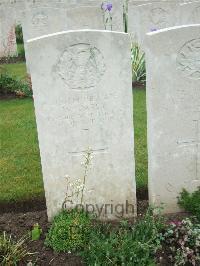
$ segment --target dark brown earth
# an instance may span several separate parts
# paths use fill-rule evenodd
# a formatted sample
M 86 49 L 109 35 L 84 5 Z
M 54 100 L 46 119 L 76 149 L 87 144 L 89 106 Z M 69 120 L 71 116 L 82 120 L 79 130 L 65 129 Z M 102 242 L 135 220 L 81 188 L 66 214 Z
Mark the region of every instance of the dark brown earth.
M 132 88 L 134 89 L 138 88 L 141 89 L 145 89 L 145 84 L 140 82 L 132 82 Z
M 20 202 L 14 203 L 0 203 L 0 233 L 5 232 L 12 235 L 14 238 L 19 239 L 30 232 L 34 224 L 38 223 L 42 229 L 41 239 L 37 241 L 27 241 L 27 245 L 29 253 L 35 253 L 28 256 L 19 266 L 25 265 L 29 262 L 33 262 L 33 265 L 42 266 L 51 265 L 56 266 L 69 265 L 73 266 L 80 265 L 84 265 L 80 257 L 77 257 L 71 254 L 61 253 L 55 253 L 52 249 L 45 247 L 44 242 L 46 234 L 50 226 L 48 222 L 47 217 L 45 199 L 41 198 L 42 199 L 33 199 L 29 201 Z M 139 200 L 137 208 L 139 218 L 145 213 L 148 207 L 148 200 Z M 157 254 L 157 259 L 158 265 L 171 265 L 167 259 L 166 254 L 163 254 L 163 250 L 159 250 Z M 180 219 L 189 215 L 186 212 L 181 214 L 174 214 L 166 216 L 170 220 L 176 219 Z M 140 196 L 145 195 L 145 194 L 140 194 Z
M 0 94 L 0 100 L 8 100 L 16 98 L 16 96 L 13 92 L 13 94 Z
M 0 64 L 12 64 L 16 63 L 25 62 L 25 58 L 22 56 L 18 56 L 16 57 L 6 57 L 0 58 Z
M 45 247 L 44 243 L 45 237 L 50 225 L 47 220 L 46 207 L 45 201 L 42 197 L 41 199 L 34 199 L 29 201 L 13 203 L 0 203 L 0 233 L 5 231 L 9 234 L 11 234 L 14 238 L 19 239 L 30 232 L 34 224 L 38 223 L 42 229 L 42 235 L 40 240 L 36 241 L 27 241 L 27 245 L 29 253 L 36 253 L 33 255 L 31 255 L 24 260 L 20 265 L 27 265 L 28 262 L 37 263 L 37 266 L 42 266 L 51 265 L 55 266 L 70 265 L 83 265 L 82 259 L 71 254 L 61 253 L 57 253 L 53 252 L 50 248 Z M 148 206 L 148 200 L 138 201 L 138 213 L 140 214 L 144 213 Z
M 41 211 L 35 211 L 23 213 L 9 213 L 1 214 L 0 219 L 0 232 L 6 231 L 8 234 L 12 234 L 13 238 L 19 239 L 23 236 L 27 234 L 31 231 L 32 227 L 35 223 L 39 223 L 39 224 L 42 229 L 42 235 L 40 240 L 36 241 L 30 241 L 32 240 L 27 241 L 27 245 L 29 253 L 35 253 L 35 254 L 28 256 L 24 261 L 20 263 L 20 266 L 27 265 L 28 262 L 36 263 L 37 266 L 43 266 L 50 265 L 54 266 L 71 265 L 83 265 L 80 258 L 75 257 L 74 255 L 63 253 L 58 254 L 54 252 L 49 248 L 45 247 L 44 244 L 45 236 L 49 228 L 49 224 L 47 218 L 46 210 Z
M 13 212 L 16 213 L 20 213 L 32 212 L 37 211 L 46 210 L 46 205 L 44 196 L 40 198 L 35 198 L 24 201 L 14 202 L 10 202 L 6 203 L 4 202 L 0 202 L 0 214 L 9 213 Z

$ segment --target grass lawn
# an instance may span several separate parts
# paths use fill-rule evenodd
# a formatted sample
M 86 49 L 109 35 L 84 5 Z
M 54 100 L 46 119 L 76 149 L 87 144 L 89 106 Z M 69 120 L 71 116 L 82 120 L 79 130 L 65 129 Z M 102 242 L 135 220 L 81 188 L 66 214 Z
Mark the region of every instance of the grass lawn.
M 0 100 L 0 142 L 1 146 L 0 161 L 0 202 L 23 200 L 40 196 L 44 194 L 40 161 L 36 127 L 33 104 L 32 99 L 13 99 L 11 100 Z M 146 129 L 145 90 L 134 90 L 134 112 L 136 160 L 136 171 L 137 187 L 139 188 L 147 186 L 147 154 Z M 25 76 L 25 65 L 20 63 L 4 66 L 8 71 L 21 77 Z
M 24 63 L 18 63 L 14 64 L 6 64 L 0 65 L 0 73 L 7 72 L 12 75 L 17 77 L 21 79 L 24 79 L 26 76 L 27 75 L 26 70 L 26 64 Z
M 20 43 L 17 44 L 18 55 L 20 55 L 24 53 L 24 44 Z
M 33 103 L 31 99 L 0 100 L 0 111 L 1 115 L 0 120 L 1 158 L 0 156 L 0 202 L 5 201 L 18 200 L 27 199 L 31 197 L 37 197 L 43 194 L 43 187 L 40 162 L 38 143 L 37 139 L 35 118 L 34 114 Z
M 138 89 L 134 90 L 134 122 L 135 144 L 135 149 L 136 171 L 136 177 L 137 187 L 139 188 L 143 187 L 147 187 L 148 179 L 148 167 L 147 146 L 147 134 L 146 123 L 147 125 L 146 116 L 146 93 L 144 89 Z

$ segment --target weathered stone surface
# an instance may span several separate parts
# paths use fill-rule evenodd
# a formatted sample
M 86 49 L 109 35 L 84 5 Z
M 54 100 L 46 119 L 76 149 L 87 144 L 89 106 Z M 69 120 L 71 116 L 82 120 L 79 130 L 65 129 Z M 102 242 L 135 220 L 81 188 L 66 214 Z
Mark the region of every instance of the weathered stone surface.
M 17 47 L 16 43 L 15 26 L 15 19 L 15 14 L 13 9 L 8 7 L 3 6 L 1 7 L 0 8 L 0 57 L 4 57 L 15 56 L 17 55 Z
M 90 29 L 104 29 L 105 27 L 103 22 L 103 16 L 101 8 L 103 2 L 107 3 L 107 1 L 97 0 L 72 0 L 66 1 L 62 0 L 58 0 L 51 2 L 45 0 L 39 1 L 41 0 L 29 0 L 26 4 L 27 8 L 40 7 L 62 8 L 67 9 L 68 19 L 69 17 L 68 24 L 68 30 L 77 30 L 86 28 L 89 26 Z M 110 0 L 109 3 L 112 3 L 113 7 L 112 11 L 110 12 L 112 17 L 112 29 L 116 31 L 124 31 L 123 18 L 123 0 Z M 110 26 L 108 29 L 110 30 Z
M 200 184 L 200 80 L 200 25 L 190 25 L 192 26 L 178 27 L 161 30 L 157 32 L 147 34 L 146 56 L 147 64 L 147 99 L 148 121 L 148 137 L 149 171 L 149 187 L 150 203 L 155 204 L 164 203 L 166 213 L 179 211 L 177 204 L 177 197 L 183 188 L 193 192 Z
M 185 3 L 180 5 L 180 23 L 181 25 L 190 24 L 200 24 L 200 1 L 196 1 L 196 2 Z
M 57 33 L 28 41 L 28 47 L 31 58 L 30 67 L 33 85 L 34 99 L 43 173 L 49 220 L 53 217 L 61 208 L 67 192 L 67 182 L 64 176 L 69 175 L 72 182 L 80 178 L 83 182 L 84 168 L 81 164 L 88 148 L 91 147 L 93 156 L 92 163 L 86 178 L 86 183 L 83 200 L 84 205 L 90 203 L 90 211 L 93 207 L 95 212 L 98 216 L 98 209 L 102 208 L 101 219 L 118 219 L 121 215 L 122 205 L 124 209 L 123 217 L 132 217 L 135 213 L 130 206 L 126 212 L 126 201 L 135 207 L 136 201 L 134 164 L 134 144 L 132 116 L 133 109 L 132 104 L 131 68 L 130 55 L 130 42 L 127 34 L 114 32 L 82 30 Z M 108 207 L 104 204 L 113 204 L 113 211 Z
M 22 23 L 24 42 L 25 51 L 26 57 L 27 71 L 30 72 L 29 67 L 29 54 L 27 50 L 27 40 L 41 36 L 57 32 L 63 31 L 67 29 L 67 24 L 66 9 L 59 8 L 43 7 L 42 7 L 38 6 L 40 7 L 36 7 L 28 8 L 26 9 L 24 18 Z
M 12 8 L 12 16 L 13 17 L 9 16 L 9 19 L 15 21 L 14 23 L 16 24 L 20 24 L 22 20 L 22 10 L 24 10 L 25 6 L 25 0 L 0 0 L 0 8 L 4 8 L 7 9 L 8 7 L 10 11 Z
M 179 2 L 173 1 L 165 2 L 155 2 L 143 4 L 139 5 L 139 4 L 135 5 L 134 2 L 130 2 L 129 7 L 129 23 L 128 21 L 129 29 L 129 33 L 131 33 L 133 40 L 138 42 L 144 48 L 144 42 L 146 33 L 149 32 L 169 27 L 175 26 L 179 24 Z
M 79 7 L 76 7 L 67 9 L 67 27 L 69 30 L 86 29 L 97 29 L 102 30 L 105 28 L 104 23 L 104 18 L 103 13 L 101 9 L 101 6 L 83 6 Z
M 108 3 L 112 3 L 113 7 L 109 14 L 108 10 L 104 13 L 102 10 L 102 5 L 103 1 L 98 0 L 92 1 L 86 0 L 88 1 L 78 1 L 77 3 L 73 3 L 72 1 L 67 5 L 66 6 L 67 10 L 68 24 L 68 29 L 71 30 L 77 30 L 86 28 L 93 29 L 102 29 L 118 31 L 124 31 L 123 18 L 123 0 L 112 0 Z M 110 21 L 110 16 L 112 19 L 112 24 Z M 105 22 L 108 21 L 107 23 Z
M 59 8 L 43 7 L 37 7 L 35 8 L 27 9 L 25 13 L 25 17 L 22 24 L 23 28 L 24 40 L 26 41 L 29 39 L 38 37 L 44 35 L 66 30 L 67 26 L 66 10 L 64 9 Z

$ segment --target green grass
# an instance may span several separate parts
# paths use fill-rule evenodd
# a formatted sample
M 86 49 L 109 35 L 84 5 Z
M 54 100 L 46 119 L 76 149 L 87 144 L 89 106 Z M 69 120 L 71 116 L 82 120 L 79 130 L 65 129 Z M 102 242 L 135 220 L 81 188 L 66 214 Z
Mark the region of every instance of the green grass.
M 134 124 L 135 140 L 135 144 L 136 176 L 137 188 L 145 187 L 147 186 L 148 178 L 148 167 L 147 146 L 147 132 L 146 123 L 147 125 L 146 116 L 146 94 L 145 90 L 141 89 L 135 89 L 134 92 Z
M 5 201 L 3 202 L 23 200 L 40 196 L 43 194 L 43 185 L 41 171 L 39 151 L 36 130 L 36 126 L 34 113 L 33 102 L 31 99 L 22 99 L 24 100 L 15 99 L 13 100 L 2 100 L 0 103 L 0 137 L 1 141 L 0 172 L 0 202 Z
M 17 43 L 17 49 L 19 54 L 24 51 L 24 44 L 22 43 Z
M 26 64 L 24 63 L 18 63 L 14 64 L 6 64 L 0 65 L 0 73 L 7 72 L 14 76 L 18 77 L 22 79 L 24 79 L 25 78 L 27 74 L 26 69 Z
M 10 100 L 0 100 L 0 145 L 1 151 L 0 156 L 0 202 L 7 202 L 13 200 L 24 200 L 44 195 L 42 178 L 40 160 L 35 119 L 33 103 L 32 99 L 14 99 Z M 136 174 L 137 188 L 147 187 L 147 152 L 146 129 L 145 91 L 140 89 L 134 91 L 134 120 L 135 134 Z M 23 77 L 25 74 L 25 65 L 21 63 L 19 64 L 4 65 L 7 71 L 18 76 Z

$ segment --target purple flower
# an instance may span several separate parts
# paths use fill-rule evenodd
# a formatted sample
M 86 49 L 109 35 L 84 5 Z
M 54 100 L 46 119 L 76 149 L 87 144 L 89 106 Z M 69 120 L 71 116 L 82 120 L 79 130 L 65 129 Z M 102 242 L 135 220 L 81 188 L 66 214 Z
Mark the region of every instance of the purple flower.
M 105 11 L 109 11 L 110 12 L 111 11 L 113 6 L 112 3 L 103 3 L 102 5 L 102 9 Z
M 151 31 L 152 32 L 157 31 L 157 29 L 156 28 L 152 28 Z
M 177 220 L 176 220 L 169 222 L 170 225 L 179 226 L 183 225 L 182 224 L 182 222 Z

